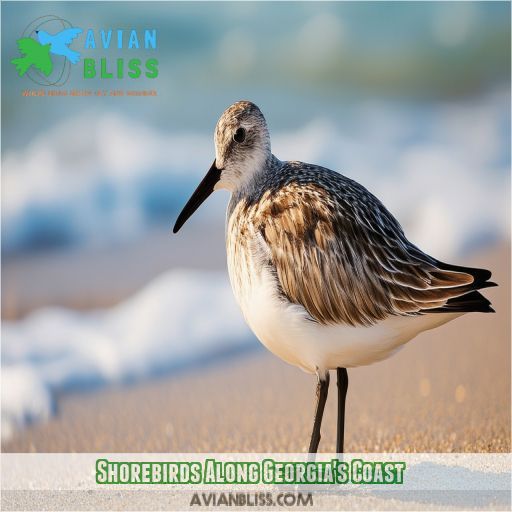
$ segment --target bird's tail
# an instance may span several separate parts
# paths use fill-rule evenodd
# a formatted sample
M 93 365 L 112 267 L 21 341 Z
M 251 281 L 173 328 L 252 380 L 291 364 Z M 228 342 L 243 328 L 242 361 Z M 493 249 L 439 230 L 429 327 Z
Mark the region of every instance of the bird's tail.
M 495 311 L 492 307 L 490 301 L 477 291 L 486 288 L 497 286 L 497 284 L 489 280 L 491 277 L 491 271 L 484 269 L 452 265 L 437 261 L 438 266 L 442 269 L 445 270 L 470 274 L 475 281 L 467 287 L 467 291 L 459 296 L 449 299 L 443 307 L 428 311 L 431 312 L 451 312 L 455 313 L 476 312 L 494 313 Z
M 31 61 L 26 57 L 22 57 L 20 58 L 12 59 L 10 63 L 14 64 L 17 70 L 20 77 L 24 75 L 27 71 L 31 65 Z

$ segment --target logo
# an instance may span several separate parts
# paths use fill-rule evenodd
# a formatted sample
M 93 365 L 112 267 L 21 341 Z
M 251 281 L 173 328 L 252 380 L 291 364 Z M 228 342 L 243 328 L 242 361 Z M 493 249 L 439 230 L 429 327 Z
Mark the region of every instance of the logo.
M 11 60 L 19 76 L 26 76 L 36 84 L 46 86 L 62 86 L 69 78 L 71 66 L 77 64 L 80 59 L 80 53 L 70 47 L 73 42 L 82 31 L 81 27 L 73 27 L 69 21 L 54 15 L 47 15 L 36 19 L 27 26 L 17 41 L 18 50 L 22 56 Z
M 21 56 L 10 60 L 20 77 L 26 76 L 36 84 L 46 86 L 63 86 L 69 78 L 71 67 L 82 61 L 82 79 L 132 79 L 145 78 L 154 79 L 159 75 L 158 60 L 152 56 L 157 49 L 157 29 L 153 28 L 136 29 L 90 28 L 84 29 L 72 26 L 70 22 L 58 16 L 48 15 L 36 19 L 26 27 L 17 43 Z M 125 59 L 124 54 L 126 50 L 135 58 Z M 81 59 L 81 51 L 85 56 Z M 82 50 L 77 52 L 77 47 Z M 83 37 L 78 37 L 83 33 Z

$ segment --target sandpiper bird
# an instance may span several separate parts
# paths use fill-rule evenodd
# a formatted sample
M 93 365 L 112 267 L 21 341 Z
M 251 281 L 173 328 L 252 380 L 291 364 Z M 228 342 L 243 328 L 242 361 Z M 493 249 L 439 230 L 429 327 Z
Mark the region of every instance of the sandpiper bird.
M 421 332 L 439 326 L 468 312 L 493 312 L 491 305 L 477 290 L 496 285 L 489 281 L 491 271 L 445 264 L 424 253 L 407 239 L 400 225 L 379 200 L 360 184 L 330 169 L 296 161 L 281 161 L 272 154 L 269 133 L 265 119 L 258 107 L 249 101 L 239 101 L 228 108 L 219 119 L 215 131 L 215 161 L 181 212 L 173 229 L 175 234 L 214 189 L 228 189 L 231 193 L 226 222 L 226 238 L 228 267 L 232 288 L 247 322 L 260 341 L 272 352 L 287 362 L 317 376 L 317 400 L 309 453 L 316 453 L 320 439 L 320 428 L 329 386 L 329 370 L 337 370 L 338 398 L 337 451 L 342 454 L 344 446 L 345 401 L 348 385 L 347 368 L 370 364 L 388 357 Z

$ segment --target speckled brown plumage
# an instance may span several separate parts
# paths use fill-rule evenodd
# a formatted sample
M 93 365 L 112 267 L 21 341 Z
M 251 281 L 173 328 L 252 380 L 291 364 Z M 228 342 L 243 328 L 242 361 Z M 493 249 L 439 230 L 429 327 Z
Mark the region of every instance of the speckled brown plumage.
M 400 225 L 379 200 L 358 183 L 328 169 L 299 162 L 274 162 L 271 170 L 260 177 L 246 195 L 233 195 L 228 218 L 228 250 L 235 253 L 234 258 L 242 268 L 252 259 L 259 260 L 272 271 L 284 298 L 305 308 L 313 320 L 323 324 L 371 325 L 392 315 L 413 315 L 428 312 L 457 311 L 457 298 L 473 293 L 470 297 L 484 310 L 489 308 L 489 302 L 474 290 L 494 285 L 488 281 L 491 272 L 446 265 L 425 254 L 407 240 Z

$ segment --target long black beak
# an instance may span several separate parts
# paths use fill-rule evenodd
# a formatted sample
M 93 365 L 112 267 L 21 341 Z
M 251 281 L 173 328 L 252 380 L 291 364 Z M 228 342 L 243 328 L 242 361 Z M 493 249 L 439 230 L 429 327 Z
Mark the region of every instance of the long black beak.
M 218 169 L 216 166 L 216 161 L 214 160 L 213 164 L 188 201 L 179 215 L 173 229 L 173 233 L 177 233 L 182 226 L 189 218 L 210 195 L 214 190 L 215 185 L 220 179 L 222 169 Z

